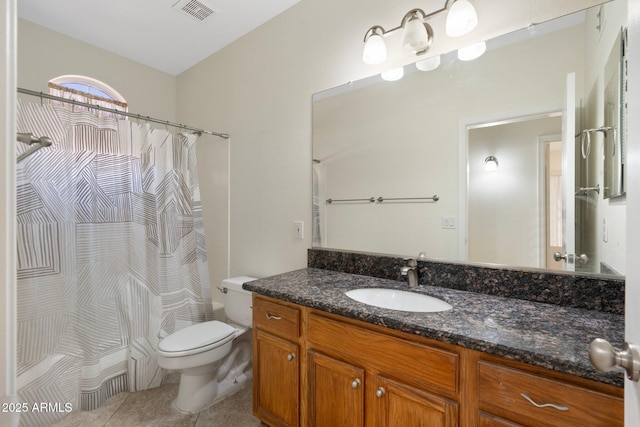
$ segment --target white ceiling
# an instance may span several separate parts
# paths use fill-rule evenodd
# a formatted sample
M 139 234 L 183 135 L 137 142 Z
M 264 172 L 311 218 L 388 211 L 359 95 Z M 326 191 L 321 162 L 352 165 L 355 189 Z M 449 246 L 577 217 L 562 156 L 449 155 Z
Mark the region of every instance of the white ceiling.
M 18 17 L 56 31 L 172 75 L 177 75 L 294 5 L 301 0 L 197 0 L 215 11 L 202 21 L 172 8 L 178 0 L 18 0 Z

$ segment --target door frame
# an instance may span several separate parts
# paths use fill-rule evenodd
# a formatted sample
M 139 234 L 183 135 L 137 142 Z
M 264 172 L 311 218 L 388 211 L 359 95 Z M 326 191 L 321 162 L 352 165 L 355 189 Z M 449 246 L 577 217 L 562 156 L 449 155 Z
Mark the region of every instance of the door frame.
M 0 305 L 0 371 L 1 401 L 16 394 L 16 242 L 15 226 L 16 218 L 16 181 L 15 177 L 16 163 L 15 133 L 16 127 L 15 109 L 17 94 L 17 0 L 6 0 L 0 13 L 2 21 L 6 24 L 0 36 L 0 42 L 5 48 L 0 60 L 0 65 L 6 77 L 3 82 L 3 90 L 0 90 L 0 129 L 5 129 L 2 136 L 4 149 L 0 151 L 0 158 L 4 171 L 0 176 L 0 189 L 3 207 L 0 213 L 0 222 L 2 241 L 0 248 L 0 270 L 2 274 L 0 289 L 3 301 Z M 6 425 L 6 417 L 0 417 L 0 425 Z
M 539 205 L 540 207 L 539 214 L 542 218 L 540 230 L 541 236 L 539 236 L 540 242 L 545 244 L 541 249 L 540 257 L 542 268 L 551 269 L 547 264 L 549 257 L 549 252 L 550 247 L 549 243 L 550 237 L 549 205 L 548 201 L 549 195 L 549 173 L 548 169 L 549 155 L 548 144 L 555 142 L 562 143 L 562 134 L 551 134 L 549 135 L 542 135 L 538 137 L 539 161 L 539 186 L 540 190 Z

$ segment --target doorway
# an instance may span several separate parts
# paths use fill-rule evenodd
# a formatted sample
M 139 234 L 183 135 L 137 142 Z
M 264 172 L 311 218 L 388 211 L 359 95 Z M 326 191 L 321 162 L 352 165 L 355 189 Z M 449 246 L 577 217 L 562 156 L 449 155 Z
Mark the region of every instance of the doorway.
M 476 123 L 467 127 L 467 188 L 466 207 L 467 229 L 467 260 L 473 262 L 497 264 L 537 268 L 547 268 L 547 255 L 551 250 L 551 257 L 554 251 L 548 248 L 550 215 L 548 189 L 552 176 L 547 177 L 545 147 L 546 143 L 559 140 L 562 127 L 562 115 L 559 111 L 541 114 L 534 114 Z M 497 168 L 491 171 L 485 169 L 489 157 L 497 159 Z M 562 192 L 560 191 L 559 210 L 562 222 Z M 554 201 L 558 201 L 554 191 Z M 555 204 L 553 212 L 557 212 Z

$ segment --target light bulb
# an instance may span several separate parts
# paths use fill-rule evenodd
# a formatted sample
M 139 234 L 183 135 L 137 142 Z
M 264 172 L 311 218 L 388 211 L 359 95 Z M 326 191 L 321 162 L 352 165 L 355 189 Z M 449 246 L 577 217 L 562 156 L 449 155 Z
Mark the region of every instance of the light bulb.
M 498 168 L 498 161 L 496 157 L 494 156 L 487 156 L 485 159 L 485 163 L 484 170 L 487 171 L 496 171 Z
M 458 59 L 462 61 L 468 61 L 473 60 L 481 56 L 485 53 L 486 49 L 486 43 L 483 41 L 472 45 L 462 48 L 458 50 Z
M 378 34 L 374 33 L 366 40 L 364 49 L 363 54 L 363 59 L 364 63 L 371 65 L 381 64 L 386 61 L 387 57 L 387 52 L 386 45 L 382 36 Z
M 401 44 L 403 49 L 407 51 L 417 52 L 424 50 L 429 47 L 429 37 L 425 25 L 419 17 L 414 14 L 404 25 L 404 28 L 402 34 L 402 40 Z
M 382 79 L 386 81 L 394 81 L 402 79 L 404 75 L 404 69 L 403 67 L 399 67 L 394 69 L 393 69 L 382 72 L 381 75 Z
M 446 34 L 450 37 L 458 37 L 469 33 L 478 25 L 478 19 L 474 6 L 467 0 L 456 0 L 450 8 L 446 20 Z
M 430 71 L 434 70 L 440 66 L 441 60 L 440 55 L 438 55 L 419 61 L 415 63 L 417 69 L 421 71 Z

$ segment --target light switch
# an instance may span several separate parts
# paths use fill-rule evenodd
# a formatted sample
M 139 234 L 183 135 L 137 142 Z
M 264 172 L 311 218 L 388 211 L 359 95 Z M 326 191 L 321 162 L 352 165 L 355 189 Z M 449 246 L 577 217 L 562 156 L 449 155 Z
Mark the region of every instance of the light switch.
M 455 221 L 455 217 L 451 216 L 443 216 L 442 219 L 442 228 L 445 229 L 455 229 L 456 227 Z

